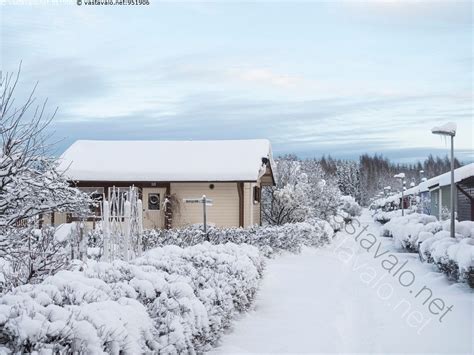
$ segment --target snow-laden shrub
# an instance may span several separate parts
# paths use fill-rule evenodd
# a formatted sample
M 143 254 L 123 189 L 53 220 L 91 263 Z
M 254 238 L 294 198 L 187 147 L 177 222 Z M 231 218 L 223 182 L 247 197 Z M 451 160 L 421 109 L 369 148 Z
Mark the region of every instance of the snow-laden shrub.
M 447 275 L 451 279 L 456 281 L 467 282 L 474 288 L 474 222 L 469 221 L 455 222 L 455 238 L 451 238 L 450 231 L 450 221 L 437 222 L 436 217 L 422 214 L 414 213 L 406 216 L 394 218 L 383 226 L 381 230 L 381 235 L 394 238 L 394 243 L 398 248 L 405 249 L 411 252 L 418 252 L 422 261 L 434 264 L 439 270 Z
M 238 244 L 246 243 L 258 247 L 266 256 L 270 256 L 276 252 L 283 251 L 298 253 L 303 245 L 310 246 L 319 246 L 330 242 L 334 232 L 328 222 L 317 219 L 306 222 L 294 223 L 290 223 L 278 226 L 255 226 L 247 228 L 218 228 L 212 227 L 208 228 L 207 235 L 203 233 L 200 226 L 192 226 L 187 228 L 166 230 L 147 230 L 142 237 L 144 248 L 148 249 L 159 246 L 172 245 L 177 245 L 183 247 L 201 243 L 206 240 L 214 244 L 220 244 L 230 242 Z
M 472 287 L 474 287 L 474 235 L 466 238 L 461 234 L 456 233 L 455 238 L 450 238 L 450 231 L 442 230 L 428 237 L 420 243 L 419 252 L 421 259 L 426 262 L 435 264 L 439 270 L 443 272 L 451 279 L 455 281 L 466 282 Z
M 470 287 L 474 288 L 474 238 L 471 234 L 471 237 L 469 238 L 462 239 L 459 243 L 457 248 L 451 247 L 452 249 L 448 251 L 449 258 L 457 264 L 459 272 L 459 280 L 467 282 L 470 286 Z
M 414 252 L 418 251 L 420 233 L 442 230 L 442 225 L 438 222 L 434 216 L 425 215 L 423 214 L 413 213 L 403 216 L 394 217 L 381 228 L 381 235 L 387 237 L 393 237 L 396 248 L 405 249 Z M 426 235 L 422 238 L 427 239 Z
M 352 196 L 341 196 L 341 207 L 340 207 L 344 212 L 348 213 L 351 217 L 355 217 L 360 216 L 362 212 L 362 208 L 356 201 Z
M 392 219 L 398 217 L 402 217 L 402 210 L 396 209 L 398 210 L 388 211 L 383 211 L 379 210 L 373 213 L 372 217 L 373 217 L 374 221 L 378 222 L 383 225 L 388 222 Z M 404 215 L 408 215 L 413 213 L 416 211 L 413 209 L 405 209 L 404 211 Z
M 378 211 L 378 210 L 386 212 L 396 210 L 400 207 L 401 197 L 398 195 L 391 195 L 391 196 L 380 198 L 375 200 L 369 205 L 369 209 Z
M 263 258 L 255 247 L 230 243 L 219 245 L 202 244 L 186 248 L 171 246 L 150 250 L 141 257 L 130 262 L 116 261 L 110 263 L 91 261 L 77 264 L 74 270 L 61 271 L 36 285 L 30 284 L 18 287 L 0 298 L 0 347 L 10 352 L 21 353 L 48 351 L 55 353 L 94 353 L 130 354 L 147 353 L 170 354 L 190 354 L 203 352 L 216 342 L 237 313 L 248 309 L 257 290 L 264 266 Z
M 70 249 L 66 241 L 57 237 L 54 227 L 46 227 L 42 229 L 26 228 L 11 229 L 6 230 L 4 235 L 0 235 L 0 271 L 0 295 L 14 287 L 28 283 L 36 283 L 40 282 L 45 278 L 66 267 L 68 264 L 70 256 Z

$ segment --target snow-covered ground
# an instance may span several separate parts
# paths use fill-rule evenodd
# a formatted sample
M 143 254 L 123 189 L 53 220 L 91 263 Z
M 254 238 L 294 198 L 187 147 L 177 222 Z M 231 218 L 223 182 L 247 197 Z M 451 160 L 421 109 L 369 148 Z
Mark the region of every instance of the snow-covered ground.
M 219 347 L 213 350 L 211 354 L 252 353 L 418 353 L 470 354 L 474 353 L 473 308 L 473 292 L 465 285 L 451 283 L 431 265 L 419 263 L 417 254 L 402 253 L 395 250 L 391 239 L 379 237 L 379 228 L 366 210 L 359 219 L 361 226 L 354 235 L 347 232 L 339 234 L 330 246 L 319 249 L 306 248 L 301 255 L 285 255 L 269 262 L 254 309 L 235 323 L 234 329 L 224 336 Z M 369 232 L 377 237 L 377 243 L 367 252 L 359 243 Z M 398 258 L 398 265 L 389 273 L 382 265 L 382 259 L 394 260 Z M 401 274 L 401 283 L 408 284 L 414 276 L 413 285 L 402 287 L 398 278 Z M 369 226 L 355 241 L 356 237 L 365 225 Z M 397 276 L 391 276 L 407 261 Z M 389 269 L 387 260 L 384 264 Z

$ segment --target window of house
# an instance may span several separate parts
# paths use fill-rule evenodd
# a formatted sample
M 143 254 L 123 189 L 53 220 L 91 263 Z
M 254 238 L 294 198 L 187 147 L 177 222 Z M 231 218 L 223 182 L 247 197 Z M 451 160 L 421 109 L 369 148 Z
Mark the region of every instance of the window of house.
M 160 210 L 160 194 L 158 193 L 149 193 L 148 196 L 148 210 Z
M 261 188 L 258 186 L 254 186 L 253 191 L 253 196 L 254 202 L 261 202 Z

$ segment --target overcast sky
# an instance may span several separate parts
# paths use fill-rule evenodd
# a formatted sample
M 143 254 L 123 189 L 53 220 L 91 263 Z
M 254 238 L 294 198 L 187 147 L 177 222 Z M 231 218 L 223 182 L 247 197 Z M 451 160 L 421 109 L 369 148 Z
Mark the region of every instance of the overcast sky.
M 430 133 L 430 127 L 450 121 L 457 122 L 459 130 L 456 142 L 459 158 L 472 161 L 473 137 L 472 108 L 472 19 L 471 2 L 443 1 L 339 1 L 221 2 L 217 3 L 192 1 L 177 3 L 150 0 L 150 6 L 76 6 L 75 0 L 63 5 L 45 5 L 45 0 L 42 5 L 1 5 L 1 67 L 3 71 L 14 71 L 23 60 L 21 87 L 28 89 L 39 80 L 38 98 L 48 97 L 50 109 L 60 106 L 53 127 L 61 141 L 58 147 L 59 153 L 77 139 L 215 139 L 270 138 L 276 154 L 293 152 L 305 157 L 329 154 L 338 157 L 353 158 L 364 152 L 383 154 L 401 161 L 423 159 L 430 153 L 446 155 L 447 143 Z

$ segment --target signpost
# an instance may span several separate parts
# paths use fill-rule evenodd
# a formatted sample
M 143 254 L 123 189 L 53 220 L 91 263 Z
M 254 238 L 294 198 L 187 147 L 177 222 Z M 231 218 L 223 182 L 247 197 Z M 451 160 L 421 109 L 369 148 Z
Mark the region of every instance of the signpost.
M 186 198 L 182 200 L 186 203 L 193 204 L 202 204 L 203 208 L 203 229 L 204 233 L 207 233 L 207 207 L 212 205 L 213 200 L 206 197 L 206 195 L 204 195 L 200 198 Z

